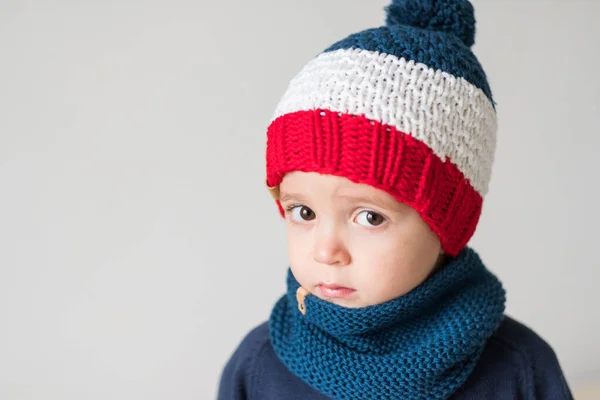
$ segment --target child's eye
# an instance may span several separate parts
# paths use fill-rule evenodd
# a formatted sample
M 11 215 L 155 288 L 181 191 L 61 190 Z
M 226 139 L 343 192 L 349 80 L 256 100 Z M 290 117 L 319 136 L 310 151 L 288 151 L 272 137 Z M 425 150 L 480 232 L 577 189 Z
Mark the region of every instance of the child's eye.
M 315 213 L 308 207 L 301 205 L 295 205 L 288 208 L 288 211 L 292 211 L 292 219 L 299 222 L 308 221 L 315 219 Z
M 371 227 L 378 226 L 385 222 L 385 218 L 381 215 L 372 211 L 362 211 L 356 218 L 357 222 L 362 225 L 367 227 Z

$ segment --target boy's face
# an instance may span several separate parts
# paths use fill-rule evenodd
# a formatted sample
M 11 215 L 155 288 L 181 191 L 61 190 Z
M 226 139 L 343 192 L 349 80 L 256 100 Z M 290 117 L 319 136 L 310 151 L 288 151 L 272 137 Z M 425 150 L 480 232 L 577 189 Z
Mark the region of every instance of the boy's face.
M 354 183 L 343 177 L 296 171 L 285 175 L 280 186 L 280 198 L 285 214 L 290 266 L 295 277 L 301 285 L 319 298 L 347 307 L 360 307 L 382 303 L 405 294 L 423 282 L 430 274 L 440 260 L 440 240 L 413 208 L 396 200 L 389 194 L 368 185 Z

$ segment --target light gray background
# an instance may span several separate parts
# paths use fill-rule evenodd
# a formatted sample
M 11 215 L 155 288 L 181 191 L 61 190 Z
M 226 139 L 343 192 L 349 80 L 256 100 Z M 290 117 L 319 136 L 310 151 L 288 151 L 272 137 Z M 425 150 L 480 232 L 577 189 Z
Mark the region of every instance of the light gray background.
M 247 331 L 265 319 L 283 290 L 287 258 L 283 225 L 263 184 L 266 125 L 289 80 L 306 62 L 335 41 L 351 33 L 383 24 L 385 1 L 317 0 L 191 1 L 2 1 L 0 7 L 0 399 L 214 399 L 221 368 Z M 497 155 L 491 186 L 477 233 L 471 243 L 508 288 L 508 313 L 526 323 L 554 346 L 571 386 L 576 389 L 600 380 L 600 316 L 599 205 L 600 138 L 598 66 L 600 62 L 600 1 L 475 0 L 478 31 L 474 50 L 486 70 L 498 104 L 499 128 Z

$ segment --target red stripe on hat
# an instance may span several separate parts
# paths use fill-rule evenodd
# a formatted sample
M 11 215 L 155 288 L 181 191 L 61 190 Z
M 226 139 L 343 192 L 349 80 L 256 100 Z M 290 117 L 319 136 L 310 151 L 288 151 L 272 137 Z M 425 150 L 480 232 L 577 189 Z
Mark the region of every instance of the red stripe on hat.
M 266 160 L 267 168 L 267 185 L 278 186 L 286 173 L 294 171 L 315 172 L 345 177 L 356 183 L 364 183 L 387 192 L 399 201 L 414 208 L 440 239 L 443 251 L 454 257 L 465 246 L 474 233 L 482 208 L 482 198 L 458 168 L 448 159 L 442 161 L 427 145 L 408 134 L 397 130 L 391 126 L 359 116 L 318 109 L 307 111 L 299 111 L 283 115 L 275 119 L 268 128 Z M 282 206 L 278 203 L 279 212 L 283 215 Z

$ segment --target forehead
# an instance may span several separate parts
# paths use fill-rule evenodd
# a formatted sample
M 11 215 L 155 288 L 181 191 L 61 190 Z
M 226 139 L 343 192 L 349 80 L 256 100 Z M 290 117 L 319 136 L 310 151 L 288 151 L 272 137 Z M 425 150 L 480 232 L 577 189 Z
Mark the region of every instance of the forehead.
M 284 176 L 280 186 L 281 202 L 292 201 L 290 200 L 303 201 L 325 199 L 340 201 L 361 201 L 374 203 L 389 209 L 395 209 L 403 206 L 393 196 L 386 192 L 369 185 L 360 183 L 356 183 L 346 178 L 333 175 L 321 174 L 313 172 L 307 172 L 295 171 Z
M 370 186 L 363 184 L 358 184 L 353 182 L 347 178 L 328 174 L 321 174 L 314 172 L 295 171 L 285 175 L 280 185 L 281 192 L 316 192 L 317 190 L 334 193 L 371 193 L 375 194 L 378 190 Z

